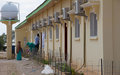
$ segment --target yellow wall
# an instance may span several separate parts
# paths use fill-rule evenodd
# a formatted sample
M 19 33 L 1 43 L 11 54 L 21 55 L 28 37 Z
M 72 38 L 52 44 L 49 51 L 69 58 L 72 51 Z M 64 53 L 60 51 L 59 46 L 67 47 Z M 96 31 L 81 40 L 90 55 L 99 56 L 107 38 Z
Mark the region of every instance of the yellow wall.
M 78 63 L 83 64 L 84 58 L 85 58 L 84 55 L 84 22 L 86 22 L 86 44 L 87 42 L 86 47 L 86 60 L 88 61 L 87 64 L 89 64 L 89 61 L 94 61 L 95 63 L 99 63 L 98 62 L 103 56 L 103 52 L 102 35 L 102 23 L 101 16 L 102 6 L 100 7 L 98 6 L 93 6 L 93 8 L 95 7 L 95 11 L 97 15 L 98 19 L 98 36 L 95 38 L 91 38 L 90 35 L 90 28 L 89 15 L 92 10 L 92 9 L 91 5 L 90 7 L 85 8 L 86 13 L 88 17 L 85 21 L 84 17 L 80 16 L 76 16 L 71 14 L 70 17 L 71 15 L 71 21 L 66 21 L 62 20 L 62 17 L 61 20 L 61 24 L 56 23 L 55 24 L 53 20 L 53 26 L 54 26 L 52 30 L 52 32 L 54 28 L 54 33 L 53 32 L 52 35 L 54 34 L 51 41 L 49 38 L 49 28 L 51 27 L 44 27 L 44 29 L 42 29 L 42 31 L 43 33 L 45 29 L 47 33 L 45 41 L 45 47 L 44 49 L 46 53 L 46 55 L 49 50 L 55 50 L 55 53 L 59 54 L 59 48 L 62 47 L 62 53 L 64 56 L 65 44 L 65 33 L 64 35 L 65 31 L 64 24 L 67 23 L 67 30 L 68 28 L 67 32 L 68 36 L 67 42 L 68 41 L 67 47 L 69 48 L 67 48 L 68 54 L 69 59 L 70 57 L 70 24 L 72 24 L 72 55 L 73 63 Z M 41 19 L 45 18 L 47 19 L 48 16 L 53 16 L 54 12 L 59 12 L 61 13 L 62 8 L 66 7 L 70 7 L 72 3 L 70 3 L 70 0 L 61 0 L 61 1 L 57 3 L 53 6 L 48 9 L 43 11 L 39 14 L 38 13 L 29 20 L 31 20 L 29 26 L 30 26 L 34 23 L 39 20 L 43 20 Z M 80 38 L 75 38 L 75 24 L 74 22 L 75 18 L 78 18 L 80 23 Z M 34 37 L 37 36 L 35 35 L 41 31 L 39 30 L 33 30 L 35 31 L 30 31 L 30 33 L 29 33 L 31 37 L 32 42 L 34 42 Z M 59 27 L 59 39 L 56 39 L 56 25 L 60 26 Z M 62 32 L 61 30 L 61 25 L 62 27 Z M 62 33 L 62 37 L 60 34 Z M 62 43 L 61 45 L 59 44 Z
M 57 56 L 59 54 L 59 50 L 60 46 L 62 49 L 62 53 L 64 56 L 65 44 L 65 28 L 64 24 L 67 23 L 68 43 L 68 56 L 70 56 L 70 23 L 72 26 L 72 60 L 74 64 L 77 64 L 82 65 L 84 61 L 84 40 L 86 39 L 86 59 L 87 65 L 91 64 L 98 65 L 99 62 L 100 64 L 100 60 L 101 58 L 105 60 L 113 60 L 117 61 L 119 59 L 120 55 L 119 56 L 120 50 L 120 39 L 119 41 L 120 36 L 119 31 L 120 33 L 120 23 L 119 21 L 120 17 L 119 15 L 120 11 L 118 10 L 120 7 L 119 5 L 120 1 L 118 0 L 100 0 L 100 4 L 86 7 L 84 8 L 87 16 L 89 16 L 86 18 L 82 16 L 77 16 L 72 14 L 70 15 L 71 21 L 65 21 L 61 19 L 61 24 L 55 23 L 53 22 L 52 32 L 55 31 L 52 34 L 52 38 L 51 40 L 49 39 L 50 37 L 49 27 L 48 26 L 38 30 L 31 31 L 31 27 L 32 23 L 34 23 L 39 20 L 41 20 L 44 18 L 48 19 L 46 18 L 49 16 L 53 16 L 54 12 L 61 12 L 61 8 L 66 7 L 70 7 L 70 0 L 61 0 L 61 1 L 54 5 L 55 6 L 50 7 L 46 10 L 43 10 L 43 12 L 38 14 L 38 13 L 33 17 L 30 19 L 30 23 L 27 25 L 19 29 L 16 29 L 16 41 L 21 40 L 19 41 L 23 41 L 23 38 L 26 37 L 30 40 L 28 41 L 34 42 L 34 38 L 38 32 L 39 33 L 40 31 L 44 32 L 45 29 L 47 33 L 45 41 L 45 47 L 44 49 L 47 55 L 47 51 L 52 50 L 52 51 L 54 50 Z M 90 12 L 94 12 L 97 14 L 98 34 L 98 36 L 94 37 L 90 37 Z M 78 18 L 80 23 L 80 38 L 75 38 L 75 18 Z M 59 25 L 59 39 L 56 39 L 56 25 Z M 83 36 L 85 35 L 84 30 L 85 24 L 86 26 L 86 38 Z M 23 33 L 22 36 L 19 34 Z M 62 25 L 62 29 L 61 31 L 61 27 Z M 60 35 L 62 32 L 62 36 Z M 23 47 L 23 42 L 22 45 Z M 25 35 L 26 34 L 28 35 Z M 63 44 L 60 44 L 61 43 Z
M 101 58 L 102 60 L 103 56 L 103 48 L 102 44 L 103 46 L 102 41 L 103 41 L 102 32 L 102 26 L 101 21 L 102 23 L 102 18 L 100 17 L 101 15 L 100 11 L 101 12 L 102 11 L 100 7 L 99 6 L 95 6 L 94 8 L 89 8 L 88 13 L 89 14 L 91 14 L 89 13 L 93 11 L 93 9 L 95 9 L 95 11 L 94 11 L 97 15 L 97 28 L 98 28 L 97 32 L 98 32 L 96 37 L 90 37 L 90 15 L 89 15 L 88 15 L 88 19 L 86 19 L 86 35 L 87 39 L 85 40 L 87 40 L 86 44 L 87 42 L 86 46 L 87 50 L 86 48 L 87 52 L 87 56 L 86 54 L 87 60 L 87 62 L 92 62 L 97 63 L 98 61 L 98 64 Z

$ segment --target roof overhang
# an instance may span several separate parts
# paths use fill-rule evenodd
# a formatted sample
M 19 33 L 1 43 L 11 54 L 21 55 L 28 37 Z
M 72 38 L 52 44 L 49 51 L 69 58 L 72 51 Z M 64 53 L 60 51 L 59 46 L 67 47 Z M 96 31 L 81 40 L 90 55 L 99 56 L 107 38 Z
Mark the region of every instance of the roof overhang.
M 27 23 L 27 22 L 26 18 L 25 20 L 15 27 L 15 29 L 19 29 L 21 27 L 26 23 Z
M 17 26 L 14 28 L 16 29 L 20 28 L 22 26 L 26 23 L 28 19 L 32 18 L 38 14 L 49 8 L 55 4 L 56 3 L 60 1 L 61 0 L 45 0 L 41 5 L 36 8 L 36 9 L 26 16 L 26 19 Z
M 26 19 L 29 19 L 30 18 L 39 12 L 43 10 L 41 9 L 43 9 L 50 3 L 52 3 L 50 2 L 54 0 L 45 0 L 41 5 L 36 8 L 36 9 L 26 16 Z

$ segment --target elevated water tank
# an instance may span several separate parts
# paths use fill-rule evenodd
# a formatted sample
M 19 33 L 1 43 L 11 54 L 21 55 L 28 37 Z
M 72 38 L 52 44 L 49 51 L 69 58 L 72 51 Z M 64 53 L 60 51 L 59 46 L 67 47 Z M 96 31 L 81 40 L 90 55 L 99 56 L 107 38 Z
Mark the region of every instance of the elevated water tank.
M 16 5 L 11 2 L 7 2 L 6 4 L 2 6 L 1 11 L 1 20 L 17 20 L 18 18 L 18 9 Z

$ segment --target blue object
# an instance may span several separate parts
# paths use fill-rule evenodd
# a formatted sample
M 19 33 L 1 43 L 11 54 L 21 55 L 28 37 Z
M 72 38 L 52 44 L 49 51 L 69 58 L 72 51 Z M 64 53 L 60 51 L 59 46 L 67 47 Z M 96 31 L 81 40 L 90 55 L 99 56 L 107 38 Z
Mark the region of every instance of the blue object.
M 35 38 L 35 45 L 39 44 L 39 37 L 37 35 Z
M 12 54 L 15 54 L 15 47 L 16 46 L 12 45 Z
M 20 49 L 19 52 L 17 54 L 17 60 L 22 60 L 22 54 Z

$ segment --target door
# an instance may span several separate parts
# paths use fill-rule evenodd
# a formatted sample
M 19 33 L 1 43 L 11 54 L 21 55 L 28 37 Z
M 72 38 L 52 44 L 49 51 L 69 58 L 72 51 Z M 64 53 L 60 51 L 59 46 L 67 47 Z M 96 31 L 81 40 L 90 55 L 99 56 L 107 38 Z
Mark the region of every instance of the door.
M 67 38 L 68 38 L 67 35 L 67 24 L 65 22 L 65 52 L 64 50 L 65 55 L 65 59 L 67 62 L 68 55 L 67 51 L 68 53 L 67 49 L 68 47 L 67 46 L 67 41 L 68 43 Z

